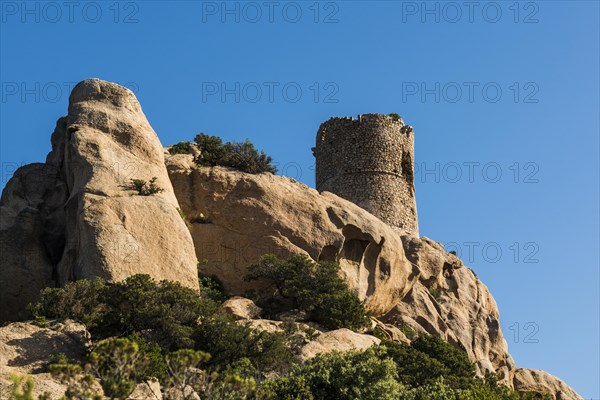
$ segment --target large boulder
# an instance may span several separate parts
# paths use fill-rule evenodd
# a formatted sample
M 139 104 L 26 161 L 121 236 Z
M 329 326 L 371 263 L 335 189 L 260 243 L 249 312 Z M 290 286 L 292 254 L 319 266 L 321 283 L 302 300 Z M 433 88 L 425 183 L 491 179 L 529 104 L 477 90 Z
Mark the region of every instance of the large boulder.
M 372 215 L 354 204 L 328 192 L 321 193 L 289 178 L 268 174 L 250 174 L 219 167 L 204 167 L 194 164 L 192 154 L 166 156 L 166 163 L 174 190 L 183 211 L 191 222 L 191 230 L 198 259 L 204 261 L 200 271 L 208 275 L 216 275 L 223 283 L 228 292 L 242 296 L 247 290 L 260 288 L 260 283 L 248 282 L 244 280 L 248 267 L 266 253 L 273 253 L 281 257 L 293 254 L 305 254 L 314 260 L 337 261 L 341 266 L 341 272 L 359 298 L 366 301 L 367 308 L 376 316 L 386 313 L 405 296 L 416 276 L 414 268 L 404 255 L 401 238 L 394 230 Z M 194 218 L 202 213 L 205 218 Z
M 71 321 L 59 322 L 50 321 L 49 327 L 42 328 L 30 323 L 13 323 L 0 328 L 0 398 L 5 399 L 11 398 L 10 394 L 12 385 L 11 376 L 31 376 L 34 381 L 34 398 L 46 392 L 50 393 L 51 398 L 61 398 L 64 394 L 66 387 L 51 377 L 47 370 L 48 363 L 57 355 L 61 353 L 65 355 L 70 362 L 81 363 L 85 361 L 86 349 L 89 344 L 89 334 L 83 325 Z
M 261 313 L 262 309 L 255 304 L 252 300 L 238 296 L 234 296 L 223 303 L 221 307 L 224 312 L 232 316 L 238 320 L 249 320 L 255 318 Z
M 515 366 L 500 328 L 498 308 L 487 287 L 454 255 L 445 251 L 442 245 L 424 237 L 420 239 L 409 237 L 403 237 L 406 253 L 409 259 L 419 269 L 419 279 L 411 288 L 407 295 L 386 315 L 381 318 L 385 322 L 398 326 L 401 330 L 415 335 L 424 333 L 437 336 L 466 351 L 471 361 L 476 363 L 478 373 L 482 376 L 487 372 L 496 372 L 500 380 L 510 386 Z
M 515 370 L 514 379 L 514 389 L 521 392 L 532 392 L 546 394 L 550 394 L 554 400 L 584 400 L 576 392 L 560 379 L 544 371 L 519 368 Z
M 196 258 L 190 235 L 178 212 L 178 205 L 165 168 L 162 145 L 146 118 L 134 94 L 124 87 L 95 79 L 82 82 L 75 87 L 70 97 L 69 112 L 63 139 L 57 137 L 53 153 L 64 154 L 62 166 L 69 189 L 70 196 L 65 205 L 67 217 L 67 243 L 62 260 L 57 267 L 60 282 L 98 276 L 115 282 L 137 273 L 147 273 L 155 278 L 178 281 L 188 287 L 197 288 Z M 131 179 L 151 180 L 154 176 L 162 192 L 147 196 L 138 195 L 131 185 Z M 49 161 L 55 158 L 51 153 Z
M 380 344 L 381 340 L 373 336 L 354 332 L 348 329 L 343 328 L 319 334 L 315 340 L 311 341 L 302 347 L 299 355 L 300 361 L 306 361 L 314 357 L 319 354 L 333 352 L 362 351 L 367 349 L 372 346 Z
M 153 278 L 177 281 L 190 288 L 197 288 L 197 261 L 191 236 L 178 211 L 179 206 L 165 168 L 162 145 L 146 118 L 134 94 L 124 87 L 96 79 L 88 79 L 74 87 L 69 100 L 69 115 L 60 119 L 52 136 L 52 149 L 45 164 L 34 164 L 21 168 L 6 186 L 1 199 L 0 247 L 3 259 L 0 269 L 0 321 L 18 318 L 28 303 L 35 300 L 40 289 L 45 286 L 64 285 L 67 281 L 96 277 L 116 282 L 138 273 L 150 274 Z M 140 195 L 132 186 L 131 178 L 149 181 L 154 177 L 161 192 L 150 195 Z

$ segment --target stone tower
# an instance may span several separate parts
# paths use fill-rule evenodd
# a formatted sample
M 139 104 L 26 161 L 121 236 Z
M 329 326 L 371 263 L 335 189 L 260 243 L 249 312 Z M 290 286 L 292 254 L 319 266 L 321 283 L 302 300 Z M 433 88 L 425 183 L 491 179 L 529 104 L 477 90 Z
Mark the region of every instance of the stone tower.
M 332 118 L 321 125 L 317 135 L 316 147 L 312 149 L 316 159 L 316 188 L 320 191 L 329 191 L 356 204 L 376 216 L 389 225 L 409 234 L 418 236 L 418 226 L 414 182 L 414 135 L 412 127 L 403 123 L 402 119 L 380 114 L 367 114 L 352 118 Z

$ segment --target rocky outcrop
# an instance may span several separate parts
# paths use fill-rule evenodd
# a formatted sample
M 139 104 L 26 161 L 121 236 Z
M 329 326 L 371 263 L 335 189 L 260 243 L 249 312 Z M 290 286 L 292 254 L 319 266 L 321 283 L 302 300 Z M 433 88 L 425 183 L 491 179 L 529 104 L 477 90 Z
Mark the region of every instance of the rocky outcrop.
M 485 376 L 485 367 L 491 367 L 509 384 L 515 367 L 501 333 L 497 307 L 488 290 L 457 257 L 444 251 L 441 245 L 426 238 L 421 239 L 411 236 L 400 236 L 380 220 L 349 202 L 327 192 L 322 193 L 287 178 L 267 174 L 253 175 L 218 167 L 212 168 L 195 166 L 191 155 L 167 156 L 166 162 L 176 195 L 188 219 L 201 212 L 208 217 L 208 223 L 192 223 L 191 228 L 198 258 L 206 261 L 202 267 L 205 273 L 219 277 L 230 292 L 241 294 L 251 287 L 243 278 L 247 268 L 263 254 L 269 252 L 278 254 L 303 253 L 315 260 L 339 261 L 343 273 L 350 285 L 366 303 L 373 314 L 381 316 L 381 322 L 396 327 L 387 329 L 389 336 L 404 341 L 407 333 L 429 333 L 445 339 L 466 351 L 472 361 L 481 366 L 480 374 Z
M 13 323 L 0 328 L 0 398 L 5 399 L 11 398 L 10 394 L 12 383 L 10 379 L 11 375 L 23 376 L 31 375 L 35 381 L 34 398 L 46 392 L 51 393 L 51 398 L 61 398 L 66 390 L 65 386 L 53 379 L 47 371 L 47 365 L 57 354 L 62 353 L 72 362 L 83 362 L 86 354 L 86 347 L 89 343 L 90 336 L 83 325 L 68 321 L 61 323 L 51 321 L 48 328 L 42 328 L 29 323 Z
M 467 352 L 480 377 L 494 372 L 504 384 L 512 388 L 516 368 L 500 328 L 498 308 L 487 287 L 453 254 L 446 252 L 442 245 L 425 237 L 401 236 L 381 221 L 353 204 L 327 192 L 322 193 L 287 178 L 268 174 L 252 175 L 219 167 L 209 168 L 195 165 L 192 155 L 166 156 L 166 163 L 176 196 L 189 221 L 197 221 L 190 224 L 198 259 L 203 260 L 202 271 L 209 275 L 217 275 L 230 293 L 241 294 L 254 287 L 243 279 L 248 267 L 264 253 L 274 253 L 283 256 L 294 253 L 306 254 L 314 260 L 338 261 L 348 283 L 378 319 L 374 322 L 383 334 L 394 340 L 408 342 L 417 335 L 425 333 L 440 337 Z M 330 347 L 344 346 L 337 342 Z M 193 218 L 201 213 L 205 218 Z
M 533 392 L 545 394 L 550 394 L 554 400 L 584 400 L 577 393 L 560 379 L 544 371 L 518 368 L 515 372 L 514 377 L 514 386 L 515 390 L 523 392 Z
M 166 157 L 166 163 L 175 193 L 188 220 L 195 222 L 195 215 L 204 214 L 203 223 L 192 223 L 190 227 L 198 259 L 203 261 L 202 272 L 208 275 L 217 275 L 230 293 L 240 295 L 252 288 L 260 288 L 260 283 L 251 283 L 244 280 L 248 267 L 266 253 L 273 253 L 283 257 L 292 254 L 305 254 L 314 260 L 337 261 L 341 266 L 342 272 L 354 292 L 365 301 L 368 309 L 377 316 L 387 312 L 403 298 L 416 278 L 416 270 L 404 255 L 401 239 L 395 231 L 367 212 L 350 202 L 330 193 L 321 193 L 289 178 L 267 174 L 252 175 L 219 167 L 210 168 L 195 166 L 192 155 L 176 155 Z
M 125 87 L 91 78 L 78 84 L 70 95 L 68 116 L 60 119 L 52 136 L 52 150 L 44 164 L 32 164 L 19 169 L 3 191 L 0 214 L 0 245 L 4 260 L 0 267 L 0 321 L 17 318 L 27 304 L 35 299 L 40 289 L 46 286 L 63 285 L 68 281 L 98 276 L 111 281 L 118 281 L 137 273 L 146 273 L 155 278 L 178 281 L 188 287 L 197 288 L 196 258 L 190 234 L 178 212 L 178 205 L 164 164 L 163 149 L 133 93 Z M 131 186 L 131 179 L 153 179 L 163 191 L 150 196 L 142 196 Z
M 144 382 L 137 384 L 133 392 L 129 395 L 128 400 L 161 400 L 163 399 L 160 382 L 156 378 L 152 378 Z
M 382 320 L 397 326 L 404 332 L 416 334 L 428 333 L 442 338 L 467 352 L 468 356 L 476 365 L 479 375 L 483 376 L 488 372 L 496 372 L 501 380 L 510 386 L 514 372 L 514 362 L 508 352 L 508 347 L 500 328 L 498 308 L 487 287 L 454 255 L 446 252 L 441 245 L 425 237 L 419 239 L 411 237 L 403 237 L 406 255 L 419 271 L 418 280 L 410 289 L 408 293 Z
M 133 94 L 121 86 L 91 78 L 78 84 L 71 93 L 68 116 L 59 119 L 51 140 L 53 145 L 45 163 L 28 165 L 19 169 L 3 190 L 0 202 L 0 323 L 23 316 L 27 304 L 35 301 L 42 287 L 63 285 L 68 281 L 97 276 L 114 282 L 138 273 L 180 282 L 187 287 L 198 288 L 196 263 L 199 258 L 203 274 L 217 276 L 230 294 L 241 295 L 251 289 L 260 290 L 262 283 L 243 280 L 248 268 L 267 252 L 281 257 L 301 253 L 317 261 L 338 261 L 343 276 L 374 317 L 374 326 L 392 340 L 407 342 L 420 333 L 436 335 L 466 351 L 481 376 L 493 371 L 505 384 L 518 390 L 551 394 L 556 399 L 581 399 L 566 383 L 543 371 L 516 369 L 500 329 L 498 309 L 486 286 L 455 256 L 430 239 L 404 235 L 356 205 L 329 192 L 319 192 L 293 180 L 269 174 L 252 175 L 220 167 L 211 168 L 196 166 L 192 155 L 166 155 Z M 36 374 L 37 390 L 62 394 L 64 387 L 41 372 L 52 353 L 81 353 L 86 339 L 77 339 L 76 328 L 54 325 L 45 330 L 30 324 L 13 324 L 0 329 L 0 397 L 7 397 L 8 373 Z M 306 334 L 300 356 L 304 361 L 322 352 L 366 349 L 379 341 L 374 337 L 344 330 L 320 333 L 318 337 Z M 255 319 L 261 311 L 248 299 L 234 298 L 222 308 L 244 324 L 271 332 L 282 332 L 288 322 Z M 132 187 L 131 178 L 149 180 L 155 177 L 159 192 L 144 196 Z M 156 385 L 139 386 L 138 398 L 159 395 Z M 305 322 L 303 316 L 293 310 L 279 319 Z M 179 206 L 188 221 L 181 218 Z
M 223 303 L 221 307 L 224 312 L 228 314 L 233 316 L 236 320 L 247 320 L 255 318 L 261 313 L 262 309 L 255 304 L 252 300 L 238 296 L 234 296 Z
M 374 345 L 380 344 L 381 340 L 373 336 L 354 332 L 348 329 L 343 328 L 319 334 L 316 339 L 308 343 L 302 347 L 299 357 L 301 361 L 306 361 L 314 357 L 319 354 L 332 352 L 358 351 L 365 350 Z

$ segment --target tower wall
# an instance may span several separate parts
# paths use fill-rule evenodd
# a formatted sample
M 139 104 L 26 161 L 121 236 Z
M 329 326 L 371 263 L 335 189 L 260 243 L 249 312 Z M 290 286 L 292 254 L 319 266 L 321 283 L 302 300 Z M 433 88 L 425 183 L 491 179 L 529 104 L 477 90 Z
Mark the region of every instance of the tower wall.
M 329 191 L 356 204 L 379 218 L 388 224 L 412 235 L 418 235 L 418 227 L 414 183 L 414 134 L 411 126 L 403 124 L 402 120 L 395 120 L 391 117 L 379 114 L 366 114 L 356 118 L 333 118 L 321 124 L 317 137 L 317 142 L 314 151 L 316 158 L 316 186 L 318 191 Z

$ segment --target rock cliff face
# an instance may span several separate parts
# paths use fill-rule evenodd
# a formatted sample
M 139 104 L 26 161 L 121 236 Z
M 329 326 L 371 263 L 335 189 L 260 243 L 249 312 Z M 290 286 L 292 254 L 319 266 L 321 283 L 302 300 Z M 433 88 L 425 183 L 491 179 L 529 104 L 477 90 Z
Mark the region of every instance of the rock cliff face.
M 517 391 L 543 393 L 550 394 L 555 400 L 584 400 L 576 392 L 561 380 L 545 371 L 518 368 L 515 372 L 514 383 L 514 387 Z
M 315 260 L 339 261 L 343 273 L 357 294 L 363 299 L 374 316 L 407 332 L 434 334 L 464 349 L 483 375 L 496 370 L 506 382 L 511 382 L 515 367 L 500 329 L 497 306 L 489 291 L 457 257 L 444 251 L 441 245 L 428 239 L 400 235 L 381 221 L 348 201 L 327 192 L 322 193 L 287 178 L 268 174 L 253 175 L 218 167 L 212 168 L 196 166 L 191 155 L 166 156 L 166 163 L 176 195 L 184 212 L 188 217 L 203 213 L 209 222 L 190 224 L 198 259 L 206 262 L 201 268 L 204 273 L 218 276 L 232 293 L 242 295 L 251 287 L 243 278 L 249 266 L 257 261 L 261 255 L 270 252 L 283 256 L 294 253 L 303 253 Z
M 0 202 L 0 322 L 21 317 L 28 303 L 35 301 L 40 289 L 94 276 L 116 281 L 138 273 L 146 273 L 157 279 L 175 280 L 191 288 L 198 288 L 196 260 L 201 260 L 201 271 L 219 277 L 231 294 L 242 295 L 250 289 L 261 289 L 261 283 L 244 281 L 247 268 L 267 252 L 283 256 L 300 253 L 317 260 L 337 261 L 352 290 L 364 301 L 380 329 L 395 340 L 407 341 L 421 332 L 436 335 L 465 350 L 481 376 L 493 371 L 505 384 L 518 390 L 549 393 L 556 399 L 582 399 L 562 381 L 546 372 L 516 368 L 501 332 L 497 305 L 486 287 L 455 255 L 447 253 L 441 245 L 425 237 L 405 236 L 360 207 L 333 194 L 315 190 L 287 178 L 268 174 L 252 175 L 220 167 L 210 168 L 196 166 L 191 155 L 166 155 L 131 91 L 111 83 L 93 79 L 78 84 L 71 95 L 68 116 L 58 119 L 46 163 L 28 165 L 19 169 L 4 188 Z M 28 325 L 13 324 L 0 330 L 0 359 L 8 361 L 1 368 L 20 366 L 28 373 L 45 353 L 33 339 L 41 337 L 53 339 L 56 334 Z M 351 332 L 326 333 L 310 350 L 310 354 L 344 348 L 365 348 L 377 342 Z M 279 329 L 276 321 L 252 320 L 256 313 L 243 298 L 234 300 L 226 311 L 265 329 Z M 131 187 L 131 178 L 149 180 L 153 178 L 163 191 L 145 197 Z M 0 395 L 6 382 L 6 375 L 0 374 Z M 185 222 L 178 212 L 179 206 L 189 221 Z M 32 355 L 26 363 L 19 354 Z M 76 350 L 82 346 L 67 344 Z
M 329 193 L 320 194 L 315 190 L 287 178 L 268 174 L 252 175 L 219 167 L 211 168 L 195 166 L 191 155 L 166 156 L 167 168 L 182 209 L 190 221 L 202 212 L 210 223 L 190 223 L 198 259 L 206 263 L 200 267 L 203 273 L 219 277 L 231 293 L 240 295 L 250 289 L 260 288 L 260 284 L 249 283 L 243 279 L 249 266 L 257 261 L 264 253 L 273 253 L 281 256 L 302 253 L 316 260 L 338 261 L 351 287 L 375 315 L 383 315 L 403 298 L 416 278 L 417 271 L 405 256 L 400 237 L 387 225 L 352 203 Z
M 465 350 L 475 364 L 479 375 L 484 377 L 487 372 L 495 372 L 501 380 L 510 385 L 514 374 L 514 363 L 508 352 L 508 347 L 500 328 L 498 308 L 488 289 L 455 255 L 445 252 L 441 245 L 425 237 L 420 239 L 404 236 L 403 241 L 408 259 L 419 269 L 419 279 L 411 288 L 408 294 L 386 315 L 381 318 L 385 322 L 401 327 L 408 332 L 433 334 Z
M 175 193 L 188 220 L 197 222 L 189 225 L 203 273 L 217 276 L 231 293 L 240 295 L 255 287 L 243 279 L 248 267 L 257 261 L 262 254 L 273 253 L 283 256 L 294 253 L 306 254 L 314 260 L 331 260 L 340 263 L 343 275 L 360 298 L 365 300 L 373 316 L 377 316 L 391 336 L 400 340 L 422 333 L 436 335 L 464 350 L 475 364 L 478 376 L 496 372 L 501 381 L 511 388 L 550 393 L 557 399 L 581 399 L 573 390 L 553 375 L 531 375 L 515 366 L 500 328 L 498 308 L 487 287 L 454 255 L 446 252 L 442 245 L 425 237 L 403 236 L 372 215 L 351 203 L 331 193 L 317 191 L 287 178 L 268 174 L 253 175 L 218 167 L 211 168 L 195 165 L 192 155 L 170 155 L 166 153 L 165 160 Z M 204 219 L 193 218 L 203 213 Z
M 92 78 L 77 85 L 70 96 L 69 115 L 60 119 L 52 136 L 52 149 L 45 164 L 32 164 L 19 169 L 3 191 L 0 212 L 0 244 L 3 260 L 0 270 L 0 321 L 17 318 L 28 303 L 35 299 L 40 289 L 46 286 L 63 285 L 67 281 L 98 276 L 108 280 L 120 280 L 137 273 L 147 273 L 157 279 L 168 279 L 178 281 L 187 286 L 197 288 L 196 258 L 190 234 L 177 210 L 178 206 L 164 165 L 163 150 L 158 138 L 147 121 L 135 96 L 127 88 Z M 164 191 L 151 196 L 140 196 L 131 186 L 131 178 L 149 180 L 154 177 Z
M 35 378 L 34 394 L 36 398 L 46 392 L 50 394 L 52 398 L 60 398 L 64 393 L 67 387 L 51 377 L 47 370 L 47 365 L 51 359 L 61 352 L 72 362 L 85 360 L 86 350 L 90 336 L 83 325 L 68 321 L 61 323 L 50 321 L 50 326 L 46 328 L 41 328 L 30 323 L 14 323 L 4 327 L 0 327 L 0 399 L 12 399 L 10 375 L 19 375 L 32 374 Z

